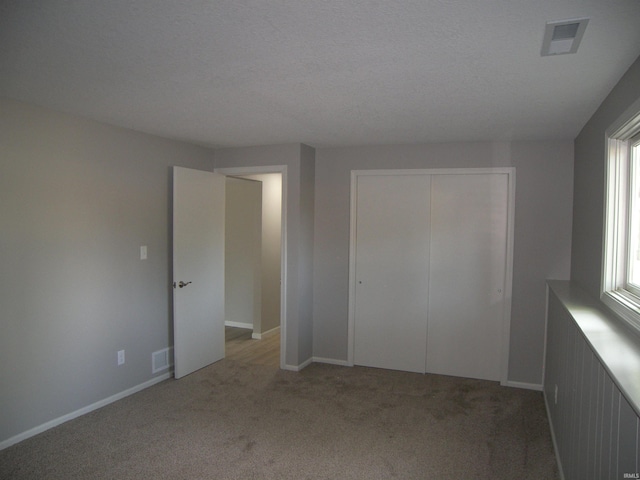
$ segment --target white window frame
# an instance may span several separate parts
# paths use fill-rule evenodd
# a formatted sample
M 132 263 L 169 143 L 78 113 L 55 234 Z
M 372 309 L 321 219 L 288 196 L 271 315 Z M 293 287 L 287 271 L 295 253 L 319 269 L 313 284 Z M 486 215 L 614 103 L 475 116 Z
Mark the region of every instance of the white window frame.
M 601 300 L 640 334 L 640 295 L 638 289 L 627 284 L 627 274 L 630 237 L 629 233 L 631 220 L 629 204 L 631 192 L 632 165 L 631 152 L 635 137 L 640 131 L 640 98 L 606 131 L 605 205 L 604 218 L 603 258 L 601 290 Z

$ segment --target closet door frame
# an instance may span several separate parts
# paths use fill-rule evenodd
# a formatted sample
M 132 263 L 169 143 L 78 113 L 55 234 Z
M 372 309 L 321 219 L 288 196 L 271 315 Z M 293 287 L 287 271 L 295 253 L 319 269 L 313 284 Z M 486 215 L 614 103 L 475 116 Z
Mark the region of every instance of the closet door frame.
M 347 365 L 354 366 L 355 327 L 356 253 L 357 191 L 357 182 L 359 177 L 371 176 L 425 175 L 423 176 L 443 175 L 506 174 L 508 179 L 507 218 L 507 240 L 505 270 L 504 311 L 501 344 L 500 348 L 502 352 L 500 384 L 508 385 L 508 374 L 512 293 L 513 273 L 514 214 L 515 210 L 515 167 L 492 167 L 488 168 L 450 168 L 428 169 L 399 169 L 377 170 L 351 170 L 350 202 L 350 239 L 349 262 L 349 307 L 348 330 L 348 352 Z

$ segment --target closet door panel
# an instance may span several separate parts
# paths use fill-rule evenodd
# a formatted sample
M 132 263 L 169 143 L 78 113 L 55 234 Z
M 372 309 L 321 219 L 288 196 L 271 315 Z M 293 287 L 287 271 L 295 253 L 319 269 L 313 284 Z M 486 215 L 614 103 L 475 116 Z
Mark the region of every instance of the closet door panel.
M 507 246 L 508 178 L 507 174 L 463 174 L 459 175 L 433 175 L 431 202 L 431 228 L 429 302 L 426 371 L 432 373 L 495 380 L 500 380 L 502 353 L 501 349 L 504 312 L 504 293 Z
M 358 177 L 357 188 L 354 336 L 354 363 L 360 365 L 424 373 L 428 302 L 430 176 L 422 175 L 365 176 Z

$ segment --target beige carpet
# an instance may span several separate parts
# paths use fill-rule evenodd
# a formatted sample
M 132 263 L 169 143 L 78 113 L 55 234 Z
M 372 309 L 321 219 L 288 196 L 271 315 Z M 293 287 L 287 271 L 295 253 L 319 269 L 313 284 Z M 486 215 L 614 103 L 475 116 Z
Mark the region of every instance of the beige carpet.
M 391 479 L 558 479 L 557 470 L 541 393 L 503 387 L 491 382 L 356 367 L 352 368 L 315 364 L 298 373 L 226 359 L 180 380 L 168 380 L 132 396 L 60 426 L 0 452 L 0 479 Z

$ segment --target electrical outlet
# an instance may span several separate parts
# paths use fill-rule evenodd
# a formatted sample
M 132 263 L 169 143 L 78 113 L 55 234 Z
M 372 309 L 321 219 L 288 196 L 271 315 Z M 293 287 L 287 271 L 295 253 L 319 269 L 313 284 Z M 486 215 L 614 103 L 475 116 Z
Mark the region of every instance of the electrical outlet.
M 124 364 L 125 362 L 125 351 L 123 350 L 121 350 L 117 352 L 117 358 L 118 364 L 119 366 Z
M 142 260 L 146 260 L 147 258 L 147 247 L 146 245 L 144 246 L 140 246 L 140 259 Z

